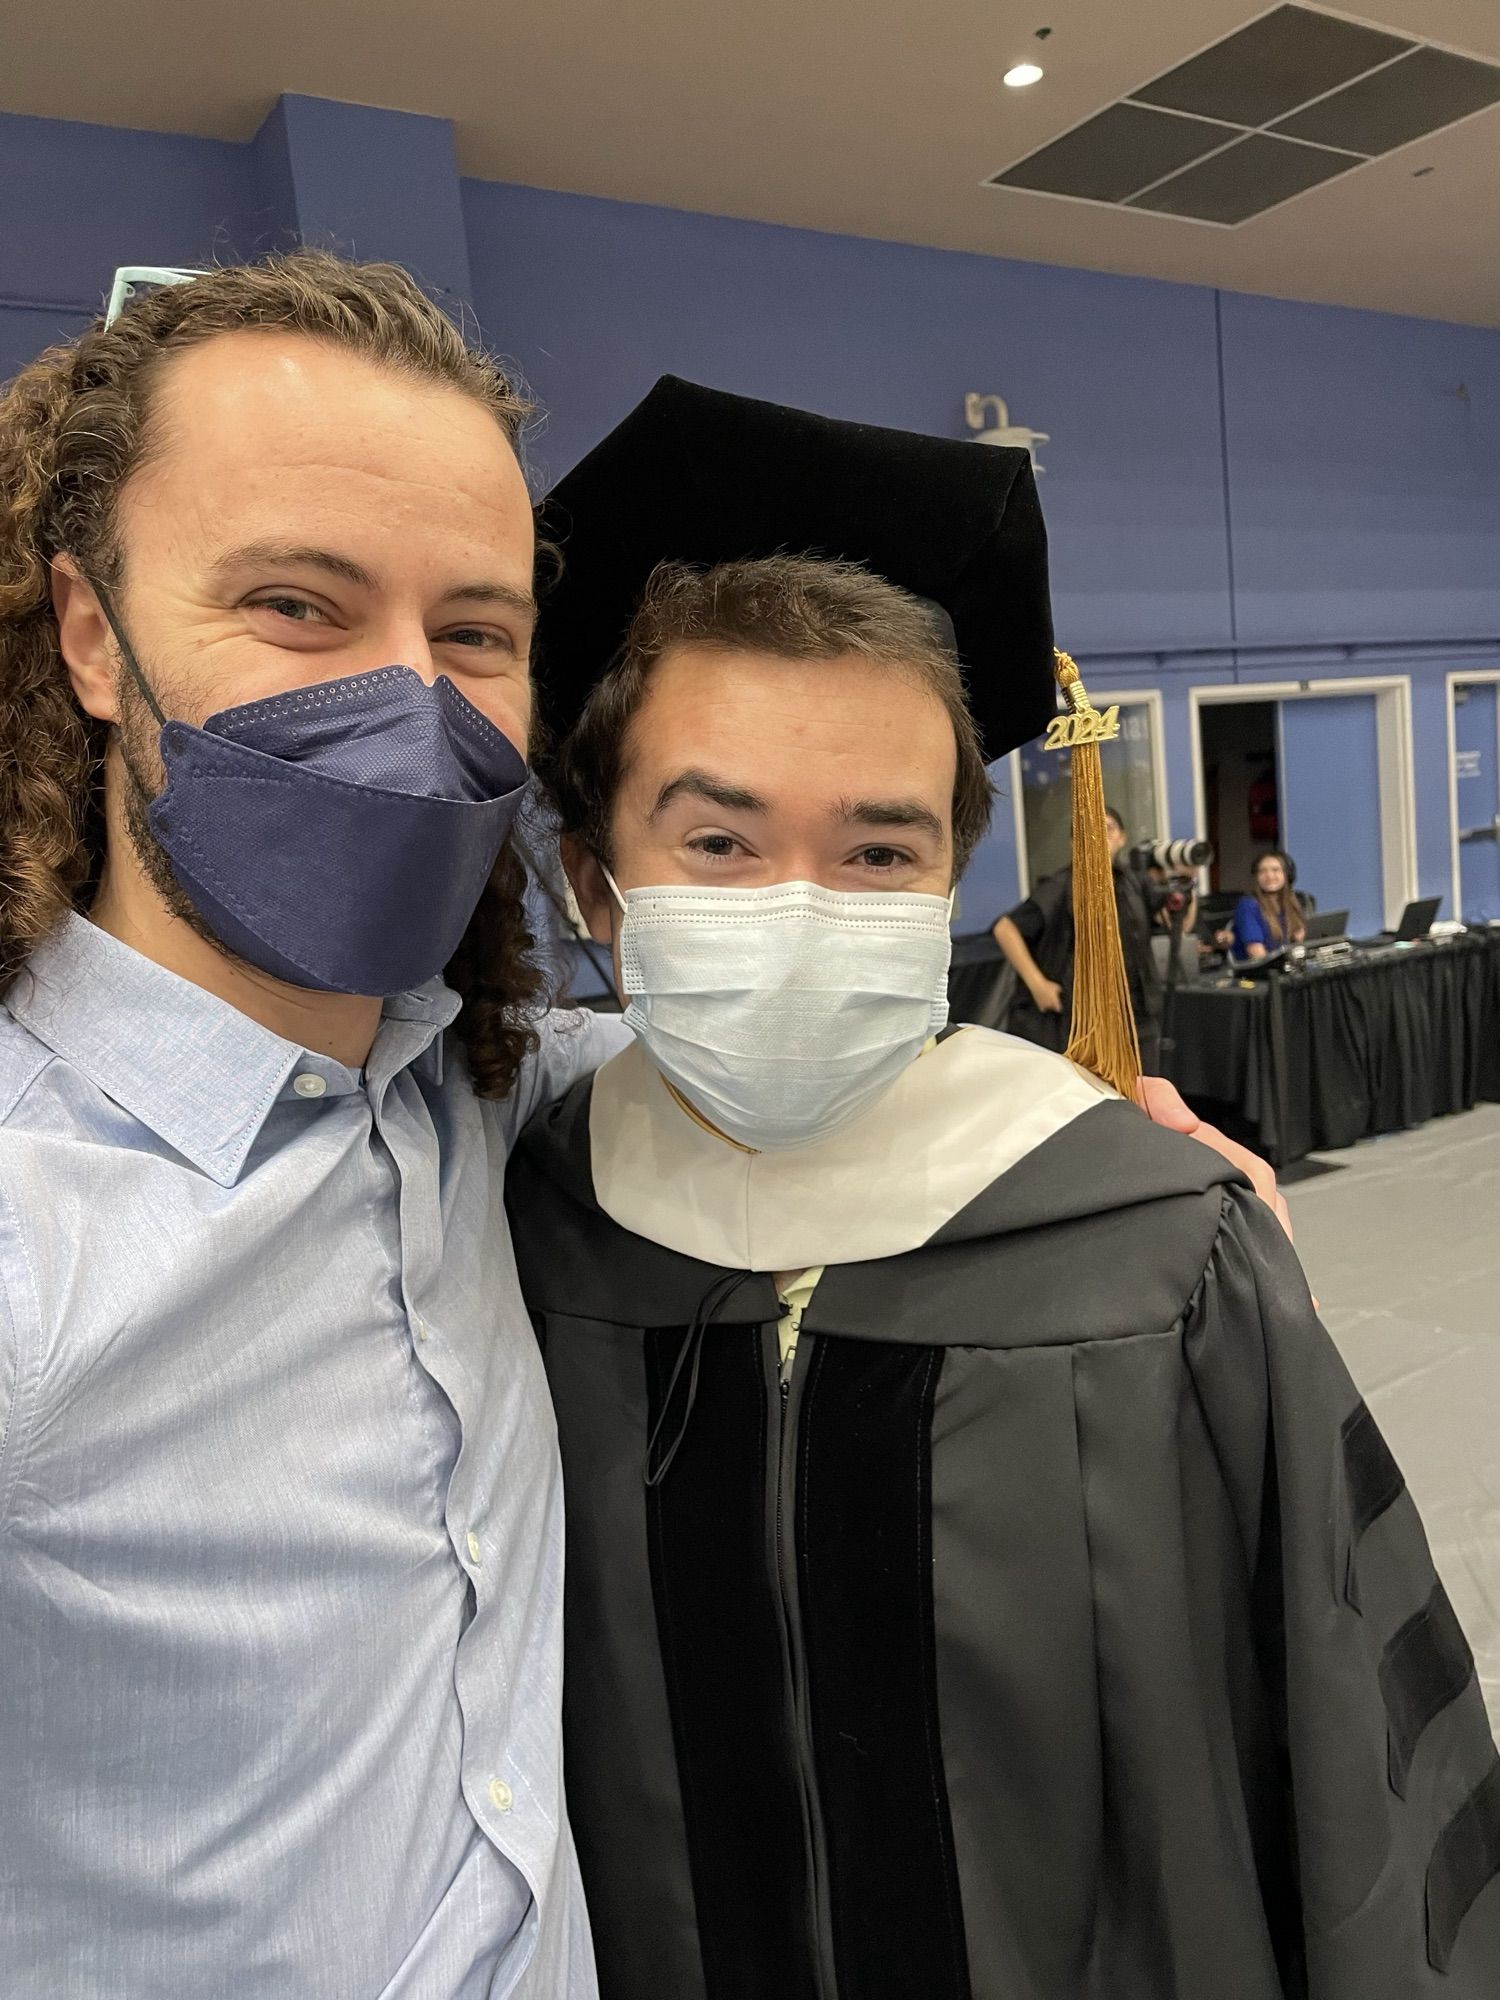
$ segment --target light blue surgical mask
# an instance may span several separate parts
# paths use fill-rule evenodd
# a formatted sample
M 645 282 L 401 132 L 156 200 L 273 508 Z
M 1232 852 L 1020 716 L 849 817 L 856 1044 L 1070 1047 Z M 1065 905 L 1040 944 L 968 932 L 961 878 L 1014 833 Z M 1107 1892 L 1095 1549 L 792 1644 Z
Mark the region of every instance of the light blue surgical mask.
M 839 892 L 801 881 L 750 888 L 679 884 L 621 890 L 604 871 L 623 913 L 619 942 L 622 982 L 629 1001 L 625 1017 L 665 1077 L 700 1114 L 726 1136 L 757 1151 L 806 1146 L 830 1137 L 855 1121 L 893 1084 L 946 1022 L 952 897 L 916 893 Z

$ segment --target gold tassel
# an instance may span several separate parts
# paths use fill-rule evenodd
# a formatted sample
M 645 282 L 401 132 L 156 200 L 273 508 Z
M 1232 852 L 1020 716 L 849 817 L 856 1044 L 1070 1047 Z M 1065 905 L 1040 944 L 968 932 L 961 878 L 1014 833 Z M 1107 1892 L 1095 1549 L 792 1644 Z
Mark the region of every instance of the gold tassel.
M 1133 1102 L 1141 1074 L 1140 1050 L 1122 947 L 1107 830 L 1099 740 L 1117 731 L 1117 716 L 1101 717 L 1091 703 L 1072 659 L 1060 651 L 1055 654 L 1057 679 L 1071 713 L 1057 733 L 1058 746 L 1071 745 L 1073 888 L 1075 947 L 1071 1026 L 1067 1057 Z

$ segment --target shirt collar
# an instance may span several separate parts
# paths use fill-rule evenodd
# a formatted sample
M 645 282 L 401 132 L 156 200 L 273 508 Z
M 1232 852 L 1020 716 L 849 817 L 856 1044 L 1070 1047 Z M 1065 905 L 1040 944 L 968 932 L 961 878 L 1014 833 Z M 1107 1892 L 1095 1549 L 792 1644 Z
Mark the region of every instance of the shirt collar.
M 272 1106 L 282 1100 L 305 1100 L 310 1111 L 323 1096 L 349 1094 L 365 1086 L 359 1073 L 275 1035 L 228 1003 L 151 961 L 77 914 L 70 914 L 56 933 L 35 951 L 3 1002 L 17 1022 L 207 1175 L 227 1187 L 235 1182 Z M 387 1000 L 366 1073 L 372 1088 L 380 1088 L 408 1065 L 442 1082 L 442 1033 L 459 1013 L 459 999 L 439 980 Z M 296 1082 L 312 1075 L 322 1079 L 321 1091 Z

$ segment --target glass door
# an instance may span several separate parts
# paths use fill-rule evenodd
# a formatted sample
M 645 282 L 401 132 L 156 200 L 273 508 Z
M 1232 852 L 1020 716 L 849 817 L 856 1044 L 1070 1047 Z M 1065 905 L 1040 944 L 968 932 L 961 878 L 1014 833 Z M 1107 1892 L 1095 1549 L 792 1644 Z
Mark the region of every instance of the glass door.
M 1500 714 L 1500 689 L 1495 681 L 1456 682 L 1453 687 L 1454 794 L 1457 822 L 1460 908 L 1458 914 L 1468 922 L 1500 921 Z
M 1090 692 L 1100 710 L 1120 703 L 1120 735 L 1100 746 L 1106 801 L 1121 815 L 1131 842 L 1171 837 L 1173 830 L 1165 824 L 1157 704 L 1148 697 L 1119 697 L 1102 688 Z M 1071 842 L 1070 752 L 1046 751 L 1038 739 L 1018 752 L 1025 836 L 1025 890 L 1069 864 Z

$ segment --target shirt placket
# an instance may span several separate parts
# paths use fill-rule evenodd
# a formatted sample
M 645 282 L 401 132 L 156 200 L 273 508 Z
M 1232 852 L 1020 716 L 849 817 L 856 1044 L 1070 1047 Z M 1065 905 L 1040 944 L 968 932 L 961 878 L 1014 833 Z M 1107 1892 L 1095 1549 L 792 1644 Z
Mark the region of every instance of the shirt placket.
M 410 1069 L 371 1093 L 375 1126 L 393 1161 L 397 1177 L 402 1298 L 417 1360 L 450 1402 L 459 1424 L 460 1453 L 445 1496 L 444 1518 L 450 1544 L 474 1594 L 474 1624 L 482 1619 L 489 1639 L 498 1644 L 494 1618 L 486 1617 L 493 1560 L 487 1570 L 488 1497 L 480 1485 L 485 1457 L 479 1432 L 480 1390 L 460 1344 L 458 1328 L 445 1324 L 438 1281 L 443 1242 L 438 1143 L 431 1117 Z M 455 1685 L 464 1719 L 462 1787 L 470 1812 L 496 1848 L 519 1867 L 509 1833 L 515 1800 L 512 1786 L 497 1768 L 499 1744 L 485 1682 L 503 1678 L 499 1661 L 492 1676 L 476 1675 L 461 1643 L 455 1667 Z

